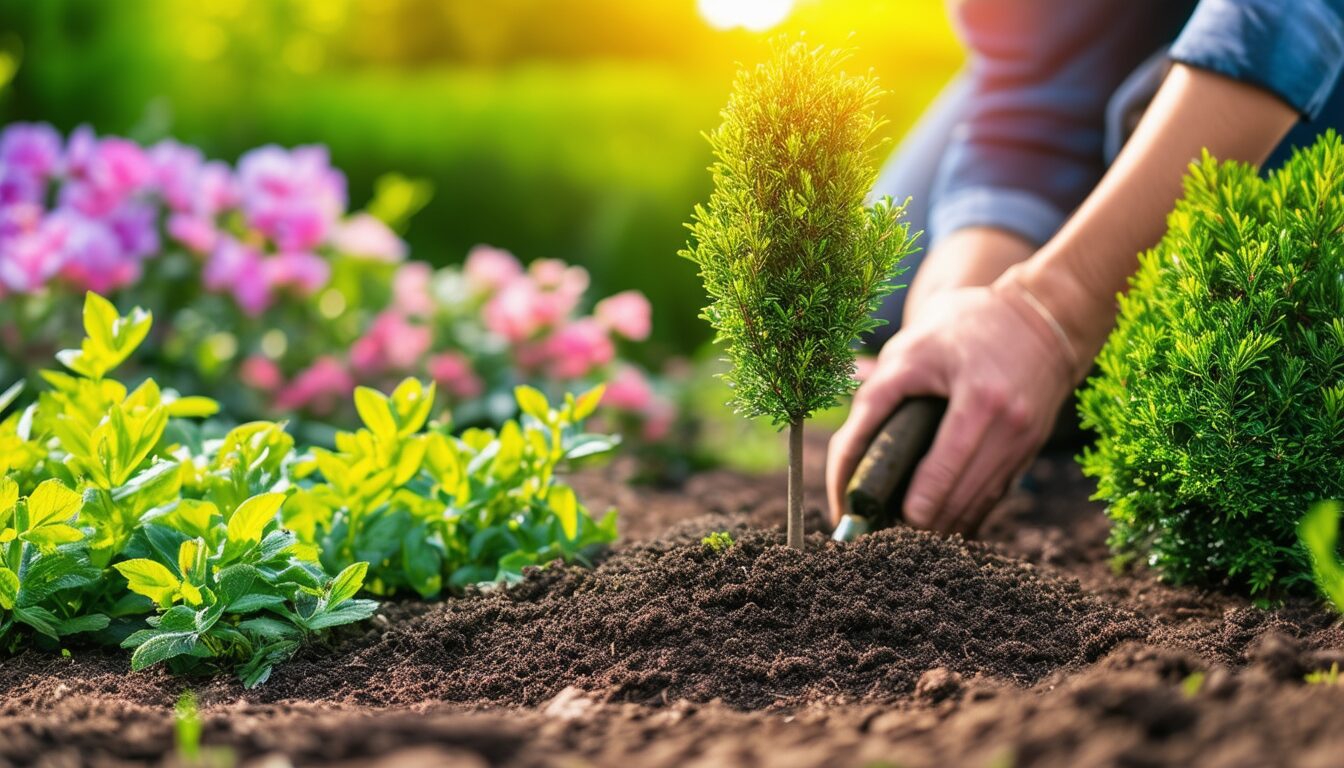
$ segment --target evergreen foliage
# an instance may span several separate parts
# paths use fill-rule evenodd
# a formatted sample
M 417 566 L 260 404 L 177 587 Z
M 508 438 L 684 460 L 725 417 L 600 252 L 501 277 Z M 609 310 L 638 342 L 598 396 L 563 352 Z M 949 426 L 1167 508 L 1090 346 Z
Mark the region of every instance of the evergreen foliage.
M 800 423 L 817 410 L 833 406 L 854 388 L 853 339 L 879 324 L 871 316 L 881 298 L 891 291 L 899 260 L 913 249 L 907 224 L 899 222 L 903 209 L 886 200 L 864 205 L 876 176 L 875 133 L 881 123 L 872 110 L 880 91 L 871 75 L 853 76 L 840 71 L 848 54 L 795 44 L 778 44 L 770 61 L 739 73 L 720 126 L 708 136 L 717 161 L 710 168 L 715 188 L 707 206 L 697 206 L 690 229 L 695 242 L 680 253 L 697 264 L 711 302 L 701 315 L 712 324 L 733 366 L 726 379 L 734 391 L 734 406 L 748 417 L 767 416 L 777 425 Z
M 1309 556 L 1296 535 L 1298 522 L 1316 499 L 1344 496 L 1344 144 L 1330 132 L 1265 179 L 1244 163 L 1218 163 L 1207 155 L 1192 166 L 1166 234 L 1157 247 L 1141 255 L 1140 268 L 1120 302 L 1119 322 L 1098 360 L 1100 371 L 1081 394 L 1080 409 L 1085 425 L 1097 431 L 1098 443 L 1082 457 L 1085 472 L 1098 480 L 1098 498 L 1107 501 L 1114 526 L 1110 543 L 1123 555 L 1143 555 L 1173 581 L 1228 585 L 1260 594 L 1283 591 L 1311 581 Z

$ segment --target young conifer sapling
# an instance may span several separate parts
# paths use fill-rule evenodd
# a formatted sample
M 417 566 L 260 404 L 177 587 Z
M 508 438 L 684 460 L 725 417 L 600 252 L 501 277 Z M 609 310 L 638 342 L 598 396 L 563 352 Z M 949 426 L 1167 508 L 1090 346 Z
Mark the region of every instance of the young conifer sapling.
M 796 44 L 778 43 L 769 62 L 739 72 L 720 126 L 708 136 L 716 160 L 710 168 L 714 186 L 708 205 L 696 207 L 690 228 L 694 240 L 680 254 L 698 264 L 710 302 L 701 315 L 713 326 L 732 366 L 726 376 L 737 411 L 749 417 L 767 416 L 775 426 L 789 428 L 789 455 L 787 543 L 798 550 L 803 547 L 802 424 L 817 410 L 832 407 L 855 387 L 853 340 L 881 323 L 872 316 L 881 298 L 892 291 L 900 260 L 914 249 L 908 225 L 900 220 L 904 209 L 885 198 L 868 206 L 864 201 L 875 180 L 878 120 L 873 107 L 882 93 L 871 75 L 848 75 L 840 69 L 849 54 Z

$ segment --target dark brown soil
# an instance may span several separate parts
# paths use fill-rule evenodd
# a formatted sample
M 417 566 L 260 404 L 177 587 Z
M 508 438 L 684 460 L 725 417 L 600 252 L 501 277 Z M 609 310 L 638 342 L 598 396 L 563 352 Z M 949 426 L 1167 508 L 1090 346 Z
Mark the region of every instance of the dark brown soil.
M 1237 597 L 1162 585 L 1145 572 L 1113 573 L 1104 547 L 1105 522 L 1070 460 L 1038 461 L 1029 480 L 1035 491 L 1017 494 L 995 511 L 981 545 L 900 530 L 837 546 L 814 534 L 805 555 L 785 549 L 774 524 L 784 517 L 781 480 L 712 473 L 693 478 L 681 492 L 633 489 L 601 473 L 580 478 L 581 492 L 597 506 L 620 505 L 627 539 L 594 571 L 557 567 L 533 574 L 520 587 L 445 603 L 388 605 L 377 620 L 302 653 L 256 692 L 225 678 L 184 680 L 156 670 L 131 675 L 123 653 L 78 651 L 70 658 L 30 653 L 0 661 L 0 765 L 113 765 L 184 762 L 174 752 L 173 703 L 188 685 L 201 701 L 209 763 L 514 766 L 811 766 L 1336 765 L 1344 761 L 1344 685 L 1305 684 L 1304 675 L 1344 660 L 1344 634 L 1332 615 L 1305 599 L 1264 611 Z M 732 532 L 737 544 L 717 555 L 698 543 L 712 529 Z

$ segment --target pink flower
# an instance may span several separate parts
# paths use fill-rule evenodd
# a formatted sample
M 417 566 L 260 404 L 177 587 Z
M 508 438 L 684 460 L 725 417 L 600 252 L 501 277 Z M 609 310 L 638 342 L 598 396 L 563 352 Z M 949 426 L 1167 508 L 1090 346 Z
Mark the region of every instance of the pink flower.
M 648 300 L 640 291 L 629 290 L 614 295 L 597 303 L 593 313 L 597 321 L 618 335 L 633 341 L 642 341 L 648 338 L 651 331 L 651 306 Z
M 241 202 L 241 192 L 231 170 L 227 164 L 219 161 L 212 161 L 204 164 L 198 172 L 192 202 L 192 210 L 199 215 L 212 217 L 224 211 L 237 207 Z
M 154 169 L 154 181 L 163 200 L 173 211 L 186 212 L 194 209 L 198 179 L 204 160 L 202 153 L 195 148 L 170 140 L 161 141 L 149 150 L 149 157 Z
M 590 318 L 584 318 L 560 327 L 546 342 L 548 374 L 557 379 L 568 379 L 581 378 L 596 368 L 608 363 L 614 358 L 615 350 L 605 328 Z
M 220 233 L 212 218 L 182 213 L 172 213 L 167 220 L 166 229 L 170 237 L 192 251 L 198 253 L 206 253 L 214 249 L 218 241 Z
M 61 190 L 61 203 L 92 216 L 107 215 L 144 189 L 154 180 L 155 168 L 149 157 L 141 147 L 133 142 L 117 137 L 109 137 L 98 140 L 86 125 L 72 133 L 67 159 L 68 180 Z
M 482 311 L 483 322 L 489 331 L 514 343 L 519 343 L 533 337 L 547 325 L 547 318 L 553 313 L 552 309 L 542 306 L 547 300 L 530 280 L 520 279 L 508 284 L 488 301 Z
M 303 295 L 308 295 L 316 292 L 326 285 L 330 277 L 330 266 L 322 257 L 310 252 L 284 252 L 264 259 L 263 270 L 266 279 L 271 288 L 293 288 Z
M 646 442 L 657 442 L 666 438 L 676 420 L 676 409 L 672 403 L 662 398 L 655 398 L 644 411 L 641 435 Z
M 274 406 L 279 410 L 307 410 L 319 415 L 328 414 L 346 400 L 355 387 L 355 382 L 352 376 L 336 358 L 324 355 L 299 374 L 275 396 Z
M 358 213 L 337 224 L 331 240 L 332 246 L 339 252 L 349 255 L 387 262 L 398 262 L 406 257 L 406 245 L 383 221 L 368 213 Z
M 529 265 L 528 273 L 543 290 L 552 291 L 574 297 L 576 303 L 587 289 L 590 281 L 588 273 L 583 267 L 566 265 L 563 261 L 556 259 L 539 259 Z
M 312 250 L 326 242 L 346 206 L 345 176 L 331 167 L 326 149 L 320 146 L 305 146 L 286 151 L 272 144 L 247 152 L 238 162 L 238 176 L 243 208 L 248 224 L 269 237 L 281 252 L 299 252 Z
M 464 266 L 464 275 L 469 285 L 479 294 L 492 295 L 521 276 L 523 272 L 520 262 L 508 251 L 484 245 L 478 245 L 468 253 Z
M 639 369 L 633 366 L 623 365 L 609 381 L 603 396 L 602 404 L 622 411 L 640 412 L 647 408 L 653 400 L 654 395 L 652 387 L 647 378 Z
M 141 260 L 157 250 L 158 238 L 152 209 L 127 204 L 115 216 L 104 219 L 89 218 L 70 210 L 60 210 L 48 218 L 66 227 L 60 275 L 78 288 L 105 294 L 136 281 L 141 276 Z
M 261 314 L 269 307 L 273 299 L 271 288 L 264 271 L 263 255 L 256 249 L 242 243 L 230 236 L 222 236 L 207 259 L 202 276 L 204 287 L 210 291 L 231 293 L 245 313 L 254 316 Z
M 283 375 L 278 365 L 269 358 L 258 354 L 254 354 L 247 357 L 240 366 L 239 377 L 244 385 L 265 392 L 270 392 L 280 387 L 283 383 Z
M 432 331 L 428 326 L 410 323 L 404 316 L 395 311 L 389 310 L 378 315 L 364 336 L 357 340 L 350 350 L 350 361 L 355 370 L 362 372 L 378 373 L 385 370 L 410 371 L 428 351 L 432 344 Z
M 482 381 L 472 369 L 471 363 L 464 355 L 453 352 L 446 352 L 431 357 L 427 364 L 428 373 L 435 382 L 455 399 L 466 400 L 477 397 L 483 392 L 484 386 Z
M 424 262 L 414 261 L 402 264 L 397 270 L 394 276 L 392 289 L 394 306 L 407 316 L 424 318 L 433 314 L 434 301 L 429 288 L 433 277 L 433 269 Z
M 65 245 L 70 233 L 69 223 L 49 216 L 39 227 L 0 241 L 0 285 L 19 293 L 30 293 L 38 290 L 60 271 L 65 258 Z

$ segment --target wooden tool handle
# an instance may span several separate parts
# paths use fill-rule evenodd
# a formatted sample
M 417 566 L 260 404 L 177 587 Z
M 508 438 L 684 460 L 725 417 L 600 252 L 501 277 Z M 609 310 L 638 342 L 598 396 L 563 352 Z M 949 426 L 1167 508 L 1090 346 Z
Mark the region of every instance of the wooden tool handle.
M 934 397 L 918 397 L 905 400 L 887 420 L 875 436 L 849 483 L 846 496 L 848 513 L 867 519 L 870 529 L 889 527 L 901 519 L 901 507 L 911 478 L 918 463 L 930 448 L 947 406 L 946 399 Z

